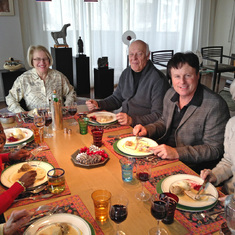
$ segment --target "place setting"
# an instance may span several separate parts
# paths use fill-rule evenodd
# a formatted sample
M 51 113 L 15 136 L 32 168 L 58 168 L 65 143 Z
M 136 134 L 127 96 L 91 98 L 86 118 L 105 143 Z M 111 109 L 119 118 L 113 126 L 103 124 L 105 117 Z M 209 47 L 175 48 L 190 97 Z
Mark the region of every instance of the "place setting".
M 123 157 L 130 158 L 138 159 L 139 158 L 145 158 L 152 161 L 154 167 L 163 165 L 171 163 L 178 161 L 179 160 L 164 160 L 153 155 L 153 152 L 148 148 L 158 146 L 157 142 L 149 138 L 145 137 L 137 137 L 132 135 L 134 134 L 130 133 L 123 134 L 119 135 L 112 135 L 107 137 L 109 138 L 104 138 L 104 144 L 114 155 L 120 159 Z
M 78 195 L 74 195 L 48 204 L 45 204 L 36 208 L 29 210 L 35 213 L 30 221 L 30 222 L 22 226 L 20 232 L 26 235 L 35 234 L 49 234 L 56 233 L 60 234 L 65 228 L 70 234 L 77 235 L 83 234 L 90 235 L 102 235 L 104 234 L 96 221 L 92 216 Z
M 149 182 L 145 186 L 151 194 L 159 193 L 159 194 L 168 192 L 178 196 L 178 201 L 176 206 L 175 217 L 181 224 L 192 232 L 192 234 L 198 234 L 211 233 L 216 231 L 220 229 L 221 225 L 224 221 L 224 217 L 220 210 L 223 210 L 223 205 L 217 200 L 224 195 L 214 187 L 211 183 L 207 183 L 206 186 L 200 194 L 197 193 L 203 185 L 203 181 L 194 171 L 187 167 L 183 164 L 179 165 L 157 171 L 152 172 L 152 176 Z M 210 213 L 217 216 L 211 217 Z

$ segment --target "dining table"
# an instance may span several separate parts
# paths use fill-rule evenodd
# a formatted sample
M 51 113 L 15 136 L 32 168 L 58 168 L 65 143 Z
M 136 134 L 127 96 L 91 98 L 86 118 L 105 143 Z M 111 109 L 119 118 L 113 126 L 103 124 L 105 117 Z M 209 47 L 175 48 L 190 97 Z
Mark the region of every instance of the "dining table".
M 51 138 L 45 138 L 44 143 L 48 148 L 39 152 L 39 155 L 44 153 L 52 158 L 51 162 L 65 170 L 66 188 L 66 193 L 53 197 L 38 201 L 29 201 L 24 204 L 13 204 L 4 214 L 7 221 L 13 210 L 18 210 L 22 209 L 33 210 L 43 204 L 63 205 L 70 206 L 70 210 L 66 210 L 68 214 L 75 207 L 79 212 L 79 216 L 86 218 L 94 228 L 96 234 L 114 234 L 116 224 L 110 219 L 102 223 L 95 220 L 95 214 L 93 201 L 91 195 L 95 190 L 102 189 L 108 190 L 113 196 L 121 194 L 128 198 L 129 202 L 128 207 L 128 216 L 120 225 L 123 231 L 128 235 L 147 235 L 149 230 L 157 225 L 157 221 L 151 214 L 150 209 L 151 205 L 150 201 L 143 202 L 136 199 L 135 195 L 141 188 L 141 184 L 137 179 L 134 172 L 134 179 L 130 182 L 125 182 L 122 180 L 121 167 L 119 160 L 121 157 L 113 150 L 112 145 L 115 139 L 107 137 L 111 135 L 118 135 L 122 136 L 131 135 L 132 131 L 132 127 L 128 126 L 117 126 L 114 128 L 107 128 L 103 135 L 103 144 L 101 148 L 108 154 L 109 159 L 107 162 L 96 167 L 85 167 L 74 164 L 71 157 L 77 150 L 86 146 L 88 147 L 93 144 L 93 139 L 89 126 L 87 134 L 81 135 L 79 131 L 79 125 L 71 125 L 71 122 L 77 117 L 69 118 L 63 118 L 63 129 L 54 131 L 49 127 L 54 136 Z M 161 223 L 161 226 L 165 228 L 169 234 L 219 234 L 220 225 L 225 221 L 221 216 L 220 220 L 208 222 L 203 221 L 199 222 L 193 217 L 194 212 L 181 213 L 177 208 L 176 210 L 174 223 L 168 225 Z M 151 193 L 156 193 L 156 185 L 163 176 L 179 173 L 197 174 L 180 161 L 164 161 L 163 164 L 158 164 L 158 160 L 155 156 L 155 164 L 152 169 L 152 178 L 147 182 L 145 190 Z M 32 123 L 23 123 L 21 119 L 18 123 L 10 126 L 3 125 L 5 129 L 14 126 L 31 128 Z M 64 132 L 64 128 L 70 129 L 69 133 Z

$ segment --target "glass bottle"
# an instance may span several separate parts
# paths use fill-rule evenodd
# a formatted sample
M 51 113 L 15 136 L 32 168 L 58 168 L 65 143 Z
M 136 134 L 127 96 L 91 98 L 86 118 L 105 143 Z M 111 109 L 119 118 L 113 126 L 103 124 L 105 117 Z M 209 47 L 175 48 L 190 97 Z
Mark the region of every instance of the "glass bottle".
M 232 233 L 233 234 L 235 234 L 235 195 L 233 194 L 231 194 L 226 197 L 224 205 L 225 209 L 225 218 L 227 222 L 228 227 Z

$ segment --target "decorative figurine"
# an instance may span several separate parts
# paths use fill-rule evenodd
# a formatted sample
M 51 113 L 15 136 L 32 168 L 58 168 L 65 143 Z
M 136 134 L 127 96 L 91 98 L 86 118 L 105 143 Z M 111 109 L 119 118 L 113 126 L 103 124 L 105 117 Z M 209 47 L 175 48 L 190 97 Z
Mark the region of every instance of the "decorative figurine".
M 78 43 L 77 41 L 78 47 L 78 52 L 79 54 L 83 54 L 84 50 L 83 52 L 83 42 L 80 36 L 79 35 Z
M 51 34 L 56 44 L 54 46 L 55 48 L 62 47 L 68 47 L 68 45 L 66 41 L 67 31 L 67 27 L 71 26 L 69 25 L 71 24 L 66 24 L 62 27 L 61 31 L 55 32 L 51 32 Z M 63 38 L 63 44 L 59 44 L 58 39 L 59 38 Z
M 4 68 L 5 69 L 10 71 L 14 71 L 19 69 L 23 67 L 23 66 L 20 62 L 19 60 L 14 60 L 11 56 L 7 62 L 6 60 L 3 66 Z

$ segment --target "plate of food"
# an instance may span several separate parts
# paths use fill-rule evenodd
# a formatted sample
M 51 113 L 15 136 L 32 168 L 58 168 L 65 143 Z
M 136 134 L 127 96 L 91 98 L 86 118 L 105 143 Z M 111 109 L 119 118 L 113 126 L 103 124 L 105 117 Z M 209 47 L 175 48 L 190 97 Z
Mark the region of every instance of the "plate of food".
M 158 146 L 157 142 L 149 138 L 145 137 L 139 137 L 139 140 L 137 140 L 135 136 L 131 136 L 123 138 L 117 142 L 117 148 L 122 152 L 129 155 L 136 156 L 148 156 L 153 154 L 154 153 L 150 150 L 149 149 L 150 147 L 154 147 Z
M 37 173 L 36 180 L 32 186 L 30 187 L 32 188 L 38 186 L 47 182 L 48 181 L 47 177 L 47 173 L 49 170 L 54 168 L 50 163 L 39 161 L 31 161 L 27 162 L 23 162 L 9 166 L 8 168 L 4 169 L 1 175 L 1 183 L 5 186 L 9 188 L 18 180 L 19 180 L 22 175 L 31 170 L 36 170 Z
M 89 124 L 94 125 L 100 124 L 101 125 L 106 125 L 111 124 L 117 121 L 116 116 L 116 114 L 109 112 L 94 112 L 87 115 L 87 116 L 89 119 Z
M 218 197 L 218 193 L 215 187 L 210 183 L 207 184 L 207 186 L 204 191 L 200 192 L 200 196 L 197 195 L 198 191 L 203 183 L 203 179 L 199 177 L 194 175 L 183 174 L 179 174 L 177 175 L 172 175 L 162 180 L 160 186 L 161 192 L 171 192 L 175 194 L 179 197 L 179 201 L 178 204 L 181 210 L 184 206 L 185 208 L 186 210 L 195 209 L 197 210 L 204 209 L 207 207 L 211 207 L 215 204 L 216 204 Z M 207 193 L 207 194 L 211 194 L 215 197 L 209 196 L 205 196 L 203 195 Z
M 23 128 L 9 128 L 4 130 L 6 137 L 6 146 L 16 145 L 26 141 L 29 139 L 33 136 L 33 131 L 29 130 L 31 129 Z
M 64 231 L 69 231 L 65 234 L 78 235 L 83 235 L 81 234 L 91 235 L 95 235 L 95 232 L 91 225 L 85 220 L 82 218 L 76 215 L 65 213 L 58 213 L 60 214 L 55 214 L 48 216 L 42 217 L 44 218 L 39 219 L 29 226 L 24 233 L 24 235 L 32 235 L 30 234 L 39 235 L 43 235 L 60 234 L 64 234 Z

